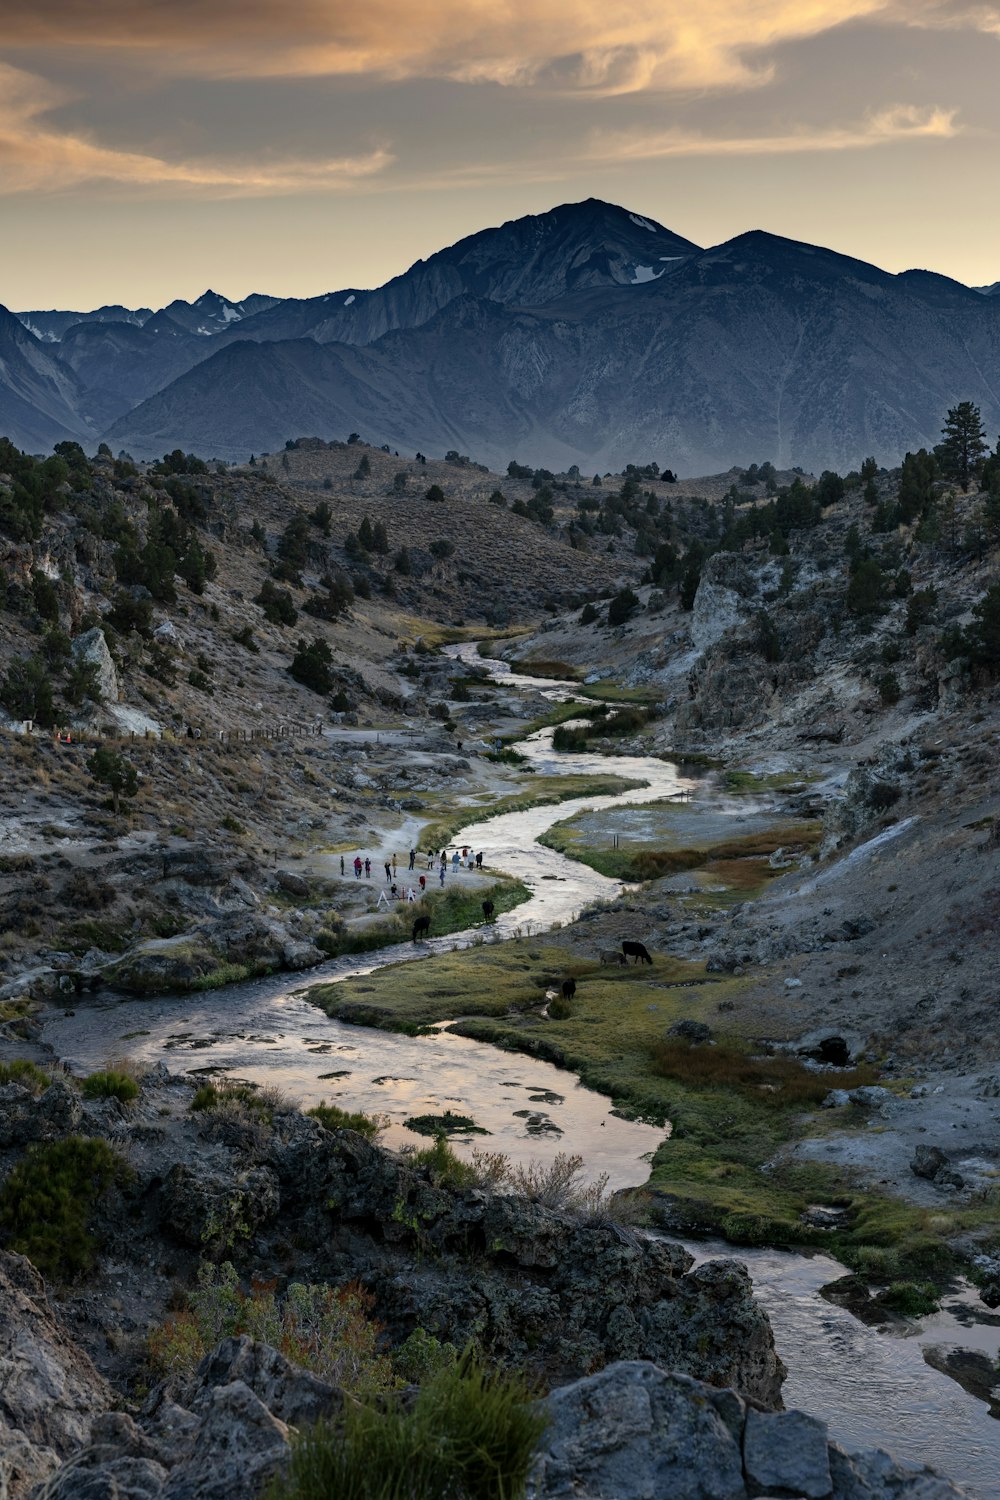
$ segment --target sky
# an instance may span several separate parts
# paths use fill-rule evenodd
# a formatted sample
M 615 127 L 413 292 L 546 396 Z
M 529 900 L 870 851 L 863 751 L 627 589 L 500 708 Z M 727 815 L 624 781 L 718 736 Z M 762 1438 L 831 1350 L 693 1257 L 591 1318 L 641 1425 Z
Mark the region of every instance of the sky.
M 485 226 L 591 196 L 622 204 L 707 247 L 755 228 L 831 247 L 894 271 L 923 266 L 976 286 L 999 280 L 1000 0 L 509 0 L 0 0 L 0 302 L 13 309 L 90 308 L 108 302 L 154 307 L 213 288 L 236 300 L 254 291 L 290 297 L 378 285 L 419 258 Z

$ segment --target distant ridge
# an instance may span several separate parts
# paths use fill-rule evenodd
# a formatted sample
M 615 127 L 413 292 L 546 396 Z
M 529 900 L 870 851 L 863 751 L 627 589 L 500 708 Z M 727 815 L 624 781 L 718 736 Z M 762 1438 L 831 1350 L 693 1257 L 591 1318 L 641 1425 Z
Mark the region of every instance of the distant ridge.
M 927 270 L 892 275 L 851 257 L 756 230 L 704 250 L 645 215 L 589 198 L 470 235 L 374 290 L 347 289 L 304 300 L 252 296 L 237 304 L 214 290 L 156 311 L 106 308 L 89 315 L 21 314 L 36 325 L 33 355 L 64 394 L 31 414 L 30 382 L 7 361 L 13 318 L 0 327 L 0 389 L 11 387 L 7 421 L 37 446 L 51 433 L 101 437 L 144 458 L 176 446 L 232 459 L 275 446 L 302 430 L 333 438 L 352 430 L 403 451 L 459 449 L 501 468 L 509 460 L 602 471 L 653 458 L 685 475 L 757 459 L 812 469 L 855 467 L 869 452 L 888 463 L 938 438 L 942 413 L 959 398 L 979 403 L 989 430 L 1000 429 L 1000 287 L 973 289 Z

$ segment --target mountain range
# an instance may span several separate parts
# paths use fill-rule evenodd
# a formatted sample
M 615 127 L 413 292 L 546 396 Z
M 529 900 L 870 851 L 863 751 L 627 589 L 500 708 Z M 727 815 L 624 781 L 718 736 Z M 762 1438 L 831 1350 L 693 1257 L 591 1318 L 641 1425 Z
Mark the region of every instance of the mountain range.
M 512 459 L 562 470 L 574 462 L 587 472 L 654 460 L 685 475 L 763 459 L 814 470 L 853 468 L 870 452 L 886 463 L 938 439 L 945 409 L 966 398 L 980 406 L 991 437 L 1000 422 L 1000 284 L 975 289 L 924 270 L 893 275 L 832 251 L 754 230 L 706 250 L 643 215 L 591 198 L 470 235 L 374 290 L 350 288 L 303 300 L 256 294 L 235 302 L 213 291 L 156 310 L 107 306 L 90 313 L 0 310 L 0 432 L 36 452 L 67 436 L 152 458 L 174 447 L 237 460 L 303 433 L 340 438 L 353 430 L 403 452 L 461 450 L 497 468 Z

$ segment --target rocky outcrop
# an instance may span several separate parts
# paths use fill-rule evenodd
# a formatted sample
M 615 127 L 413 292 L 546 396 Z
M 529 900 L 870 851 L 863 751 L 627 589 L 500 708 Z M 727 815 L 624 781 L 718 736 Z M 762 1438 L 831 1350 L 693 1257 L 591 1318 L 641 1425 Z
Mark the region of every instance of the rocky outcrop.
M 15 1500 L 89 1440 L 93 1418 L 110 1404 L 111 1392 L 85 1353 L 63 1332 L 50 1308 L 40 1276 L 24 1257 L 0 1251 L 0 1494 Z
M 72 642 L 73 655 L 76 663 L 94 668 L 96 685 L 102 702 L 113 705 L 120 700 L 120 687 L 117 670 L 102 629 L 98 625 L 77 636 Z
M 800 1412 L 766 1412 L 746 1403 L 731 1390 L 720 1391 L 642 1360 L 622 1362 L 551 1393 L 544 1404 L 549 1423 L 529 1483 L 528 1500 L 576 1500 L 582 1496 L 599 1496 L 606 1500 L 747 1500 L 752 1496 L 786 1496 L 806 1500 L 957 1500 L 963 1492 L 931 1472 L 897 1464 L 881 1451 L 851 1455 L 827 1440 L 825 1424 Z
M 745 622 L 753 609 L 757 586 L 750 568 L 740 555 L 730 552 L 721 552 L 710 557 L 704 566 L 694 599 L 691 618 L 691 636 L 696 647 L 703 652 L 716 643 L 727 631 Z
M 753 1496 L 795 1497 L 799 1500 L 961 1500 L 961 1491 L 928 1470 L 899 1465 L 879 1451 L 850 1455 L 827 1439 L 825 1424 L 801 1412 L 765 1412 L 730 1390 L 720 1390 L 644 1361 L 625 1361 L 551 1392 L 543 1404 L 548 1422 L 529 1477 L 528 1500 L 577 1500 L 588 1495 L 607 1500 L 749 1500 Z M 338 1415 L 346 1398 L 340 1390 L 292 1365 L 271 1347 L 243 1338 L 226 1340 L 203 1360 L 193 1381 L 179 1394 L 159 1386 L 135 1421 L 123 1413 L 110 1413 L 95 1420 L 89 1442 L 45 1484 L 44 1500 L 91 1500 L 96 1495 L 136 1500 L 251 1500 L 289 1462 L 289 1428 Z

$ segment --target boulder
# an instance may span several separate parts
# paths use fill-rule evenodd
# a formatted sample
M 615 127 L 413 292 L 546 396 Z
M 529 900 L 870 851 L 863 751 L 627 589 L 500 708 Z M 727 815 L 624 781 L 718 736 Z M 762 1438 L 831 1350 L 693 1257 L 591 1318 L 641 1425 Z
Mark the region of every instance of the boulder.
M 602 1500 L 748 1500 L 756 1495 L 801 1500 L 963 1500 L 961 1491 L 929 1470 L 898 1464 L 881 1451 L 850 1455 L 827 1440 L 825 1424 L 800 1412 L 765 1412 L 741 1400 L 733 1391 L 718 1390 L 645 1361 L 624 1361 L 550 1393 L 543 1404 L 548 1423 L 529 1478 L 527 1500 L 573 1500 L 600 1496 Z
M 290 1452 L 288 1427 L 274 1416 L 246 1384 L 239 1380 L 211 1391 L 190 1453 L 173 1468 L 161 1492 L 163 1500 L 226 1500 L 258 1494 L 288 1459 Z
M 245 1238 L 276 1218 L 280 1205 L 280 1194 L 276 1177 L 267 1166 L 258 1166 L 242 1173 L 226 1175 L 212 1171 L 199 1160 L 192 1164 L 176 1162 L 165 1177 L 160 1193 L 160 1212 L 163 1228 L 185 1244 L 202 1250 L 231 1247 L 235 1238 Z
M 340 1412 L 344 1403 L 343 1392 L 292 1362 L 271 1346 L 244 1335 L 225 1339 L 202 1360 L 190 1386 L 180 1393 L 181 1403 L 196 1412 L 205 1407 L 215 1388 L 240 1381 L 250 1389 L 275 1417 L 290 1425 L 310 1424 Z
M 116 666 L 110 652 L 103 630 L 99 627 L 94 627 L 76 637 L 72 642 L 72 651 L 76 663 L 95 668 L 97 685 L 103 702 L 110 705 L 116 704 L 120 697 L 120 688 Z
M 822 1500 L 831 1493 L 832 1485 L 825 1425 L 799 1411 L 779 1412 L 761 1412 L 752 1409 L 747 1413 L 743 1445 L 743 1459 L 747 1478 L 763 1493 L 789 1492 L 806 1500 Z
M 294 872 L 282 869 L 277 871 L 275 877 L 275 883 L 282 890 L 289 894 L 299 897 L 307 897 L 309 893 L 309 882 L 305 877 Z
M 947 1168 L 949 1164 L 947 1154 L 938 1147 L 921 1144 L 917 1146 L 910 1164 L 911 1171 L 919 1177 L 933 1181 L 942 1168 Z
M 0 1087 L 0 1148 L 22 1146 L 30 1142 L 55 1139 L 76 1131 L 82 1119 L 83 1112 L 79 1094 L 61 1079 L 57 1079 L 37 1098 L 20 1085 L 12 1083 Z
M 706 1024 L 692 1019 L 683 1019 L 671 1025 L 667 1032 L 668 1037 L 674 1036 L 685 1040 L 694 1045 L 707 1044 L 711 1039 L 712 1035 L 710 1027 Z

